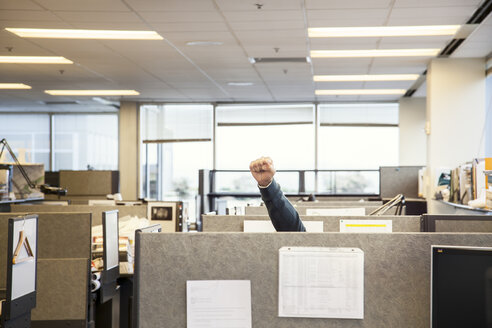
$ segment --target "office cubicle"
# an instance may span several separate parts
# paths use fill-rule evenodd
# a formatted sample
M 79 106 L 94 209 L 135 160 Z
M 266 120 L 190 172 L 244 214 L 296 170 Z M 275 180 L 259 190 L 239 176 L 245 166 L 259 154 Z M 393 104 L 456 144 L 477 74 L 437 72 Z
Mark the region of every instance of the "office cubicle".
M 430 232 L 492 232 L 492 215 L 426 215 L 421 215 L 421 231 Z
M 340 220 L 361 220 L 365 221 L 384 220 L 391 221 L 392 229 L 393 232 L 420 232 L 420 216 L 386 216 L 382 217 L 364 216 L 308 216 L 302 215 L 301 218 L 303 222 L 310 221 L 323 221 L 323 232 L 340 232 Z M 202 215 L 203 232 L 244 232 L 244 221 L 270 221 L 269 216 L 265 215 Z
M 138 328 L 159 327 L 164 323 L 173 328 L 186 327 L 186 283 L 191 280 L 251 280 L 252 327 L 287 328 L 301 327 L 319 328 L 326 327 L 351 328 L 355 327 L 372 328 L 388 327 L 397 328 L 428 328 L 430 320 L 430 245 L 453 245 L 488 246 L 492 244 L 492 234 L 446 233 L 439 234 L 427 233 L 394 233 L 390 234 L 348 233 L 234 233 L 164 234 L 137 234 L 139 246 L 136 250 L 139 260 L 136 267 L 138 289 L 135 296 L 138 300 L 137 318 Z M 284 246 L 321 247 L 341 247 L 360 248 L 364 253 L 364 319 L 329 319 L 278 317 L 279 249 Z

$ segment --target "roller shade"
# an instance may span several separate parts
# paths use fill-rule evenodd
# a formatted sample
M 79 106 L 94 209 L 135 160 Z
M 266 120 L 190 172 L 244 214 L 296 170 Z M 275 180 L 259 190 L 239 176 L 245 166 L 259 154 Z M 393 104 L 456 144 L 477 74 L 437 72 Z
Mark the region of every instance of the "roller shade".
M 398 104 L 394 103 L 382 104 L 319 104 L 320 122 L 321 126 L 340 125 L 366 125 L 395 126 L 399 124 Z
M 314 120 L 314 104 L 305 104 L 283 105 L 278 105 L 223 105 L 217 107 L 217 124 L 220 126 L 232 126 L 236 125 L 240 126 L 255 125 L 274 125 L 297 124 L 312 124 Z
M 209 141 L 212 139 L 213 117 L 213 106 L 208 104 L 188 104 L 186 105 L 142 105 L 140 108 L 140 115 L 142 131 L 141 130 L 142 141 L 145 143 L 189 142 L 190 141 Z

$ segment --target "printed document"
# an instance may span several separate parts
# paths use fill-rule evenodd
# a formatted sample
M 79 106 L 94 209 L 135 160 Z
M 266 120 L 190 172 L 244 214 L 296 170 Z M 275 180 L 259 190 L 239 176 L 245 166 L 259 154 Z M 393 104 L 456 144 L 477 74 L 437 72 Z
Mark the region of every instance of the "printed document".
M 392 220 L 352 220 L 340 219 L 340 232 L 351 232 L 358 233 L 362 232 L 379 233 L 392 233 Z
M 202 280 L 200 281 L 187 281 L 187 328 L 252 328 L 251 303 L 251 282 L 248 280 Z
M 306 211 L 306 215 L 335 216 L 365 216 L 365 209 L 363 208 L 307 208 Z
M 275 228 L 270 220 L 245 220 L 244 225 L 243 232 L 276 232 Z M 323 232 L 323 221 L 302 221 L 306 229 L 306 232 Z
M 364 254 L 362 250 L 357 248 L 328 248 L 306 247 L 282 247 L 279 251 L 279 317 L 286 317 L 339 318 L 363 319 L 364 305 Z

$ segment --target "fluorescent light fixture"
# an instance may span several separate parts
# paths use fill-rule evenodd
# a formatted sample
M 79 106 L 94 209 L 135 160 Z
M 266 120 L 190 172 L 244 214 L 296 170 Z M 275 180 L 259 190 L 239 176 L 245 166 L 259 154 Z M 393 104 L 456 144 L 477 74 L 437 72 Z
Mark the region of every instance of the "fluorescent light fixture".
M 186 45 L 191 46 L 218 46 L 223 45 L 223 42 L 217 41 L 190 41 L 186 43 Z
M 51 95 L 56 96 L 122 96 L 139 95 L 139 92 L 132 90 L 45 90 L 44 92 Z
M 114 30 L 97 30 L 75 29 L 45 29 L 23 28 L 4 28 L 8 31 L 21 37 L 30 38 L 50 38 L 73 39 L 104 39 L 127 40 L 161 40 L 164 38 L 154 31 L 136 31 Z
M 5 63 L 26 64 L 73 64 L 72 61 L 60 56 L 0 56 L 0 63 Z
M 407 36 L 430 36 L 455 35 L 461 26 L 462 25 L 436 25 L 432 26 L 388 26 L 366 27 L 340 27 L 318 28 L 308 28 L 308 33 L 309 37 L 313 38 L 346 37 L 384 37 Z
M 418 79 L 419 74 L 376 74 L 374 75 L 315 75 L 313 79 L 316 82 L 330 82 L 353 81 L 413 81 Z
M 337 89 L 330 90 L 315 90 L 315 95 L 332 95 L 336 96 L 341 95 L 402 95 L 406 93 L 406 89 Z
M 31 89 L 31 86 L 20 83 L 0 83 L 0 89 Z
M 253 85 L 253 82 L 228 82 L 227 84 L 230 86 L 249 86 Z
M 368 50 L 311 50 L 311 58 L 321 58 L 362 57 L 394 57 L 417 56 L 435 56 L 439 53 L 440 49 L 372 49 Z

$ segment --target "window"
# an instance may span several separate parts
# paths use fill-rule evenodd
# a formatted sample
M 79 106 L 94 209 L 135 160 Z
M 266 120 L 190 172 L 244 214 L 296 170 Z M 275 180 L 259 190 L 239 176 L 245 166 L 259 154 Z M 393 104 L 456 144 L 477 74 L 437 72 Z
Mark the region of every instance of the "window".
M 100 170 L 118 170 L 118 116 L 115 114 L 73 114 L 68 115 L 54 115 L 54 134 L 55 170 L 85 170 L 89 169 Z
M 200 104 L 187 104 L 183 105 L 141 105 L 140 110 L 140 119 L 142 146 L 141 160 L 142 165 L 141 170 L 141 196 L 161 200 L 183 200 L 189 203 L 190 218 L 194 220 L 195 206 L 195 199 L 198 192 L 198 170 L 203 169 L 211 169 L 213 160 L 213 146 L 212 142 L 213 120 L 213 106 Z
M 50 169 L 50 130 L 49 115 L 45 114 L 0 114 L 0 139 L 5 138 L 16 155 L 21 162 L 36 163 L 44 163 L 45 172 Z M 4 155 L 6 160 L 10 161 L 10 155 Z

